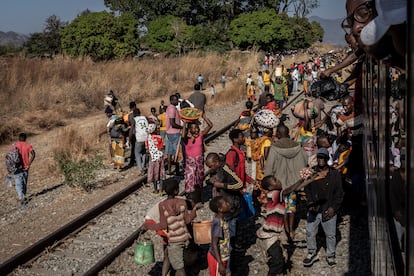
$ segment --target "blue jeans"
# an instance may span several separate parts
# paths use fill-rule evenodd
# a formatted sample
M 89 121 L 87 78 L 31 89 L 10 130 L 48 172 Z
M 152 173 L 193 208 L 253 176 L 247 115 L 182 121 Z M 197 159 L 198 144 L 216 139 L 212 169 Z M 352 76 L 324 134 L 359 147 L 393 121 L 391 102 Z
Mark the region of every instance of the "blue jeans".
M 166 142 L 167 148 L 167 154 L 170 155 L 175 156 L 177 149 L 179 141 L 179 139 L 181 135 L 181 133 L 171 134 L 166 133 L 167 139 L 167 144 Z
M 27 187 L 28 175 L 28 171 L 22 171 L 22 172 L 14 174 L 15 186 L 18 195 L 18 199 L 21 200 L 25 200 L 26 198 Z
M 136 141 L 135 144 L 134 155 L 135 153 L 135 158 L 138 170 L 138 173 L 142 173 L 145 165 L 145 142 L 140 142 Z
M 335 256 L 336 238 L 336 225 L 337 215 L 334 215 L 330 220 L 323 222 L 322 219 L 322 214 L 320 213 L 315 214 L 308 212 L 307 217 L 306 233 L 306 237 L 308 253 L 315 253 L 317 250 L 316 236 L 318 231 L 319 224 L 321 224 L 325 234 L 326 238 L 326 256 Z

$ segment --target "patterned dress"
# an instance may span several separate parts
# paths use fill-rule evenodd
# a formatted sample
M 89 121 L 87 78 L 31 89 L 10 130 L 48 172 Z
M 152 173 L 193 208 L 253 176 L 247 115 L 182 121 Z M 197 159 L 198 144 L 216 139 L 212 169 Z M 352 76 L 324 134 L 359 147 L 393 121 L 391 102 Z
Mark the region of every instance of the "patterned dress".
M 201 189 L 203 185 L 204 169 L 203 143 L 203 137 L 201 134 L 195 138 L 194 141 L 192 139 L 188 139 L 188 141 L 185 145 L 186 153 L 187 153 L 186 157 L 185 178 L 185 192 L 188 193 L 192 192 L 196 190 L 197 187 Z M 194 152 L 196 154 L 190 154 Z
M 164 161 L 163 154 L 162 150 L 164 146 L 164 143 L 160 135 L 153 134 L 149 134 L 146 143 L 146 147 L 150 154 L 149 162 L 148 166 L 147 181 L 149 183 L 157 181 L 164 179 L 165 175 L 164 170 Z

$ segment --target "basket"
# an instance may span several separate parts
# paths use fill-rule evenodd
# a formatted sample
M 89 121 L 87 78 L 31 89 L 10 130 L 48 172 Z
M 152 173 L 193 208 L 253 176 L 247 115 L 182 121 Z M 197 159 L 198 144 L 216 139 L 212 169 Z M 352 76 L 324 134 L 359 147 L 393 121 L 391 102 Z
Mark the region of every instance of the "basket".
M 181 118 L 183 121 L 188 123 L 197 121 L 201 117 L 203 113 L 200 109 L 189 107 L 187 108 L 185 108 L 181 109 L 179 113 Z

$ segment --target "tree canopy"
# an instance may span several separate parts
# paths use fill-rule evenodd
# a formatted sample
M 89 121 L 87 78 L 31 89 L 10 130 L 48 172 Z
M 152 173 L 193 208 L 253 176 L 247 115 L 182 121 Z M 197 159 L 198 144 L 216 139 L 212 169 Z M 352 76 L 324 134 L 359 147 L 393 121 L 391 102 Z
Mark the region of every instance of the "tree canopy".
M 74 56 L 90 56 L 96 60 L 103 60 L 115 58 L 120 58 L 135 55 L 139 47 L 138 23 L 131 13 L 123 13 L 121 16 L 117 17 L 107 12 L 99 12 L 97 13 L 85 13 L 79 16 L 61 31 L 62 39 L 62 48 L 65 53 Z
M 237 46 L 244 49 L 254 46 L 263 50 L 270 49 L 283 49 L 287 46 L 293 35 L 293 31 L 285 26 L 289 19 L 286 15 L 279 15 L 273 10 L 268 10 L 264 11 L 254 12 L 250 14 L 243 14 L 232 21 L 229 32 L 229 36 L 231 40 Z
M 215 0 L 146 0 L 139 1 L 133 0 L 104 0 L 104 4 L 113 11 L 122 13 L 125 12 L 132 13 L 137 19 L 145 21 L 152 21 L 160 17 L 171 15 L 182 19 L 189 25 L 195 25 L 220 20 L 229 22 L 241 14 L 267 9 L 274 10 L 277 14 L 286 13 L 290 10 L 294 11 L 294 15 L 303 17 L 309 14 L 311 10 L 318 7 L 318 0 L 227 0 L 229 1 Z
M 45 26 L 43 32 L 33 33 L 30 37 L 28 41 L 24 45 L 24 47 L 29 54 L 33 54 L 40 55 L 49 54 L 51 55 L 61 53 L 61 37 L 60 33 L 63 28 L 68 24 L 60 20 L 56 15 L 52 15 L 47 18 L 45 22 Z
M 235 47 L 242 49 L 254 48 L 264 50 L 276 50 L 305 48 L 323 37 L 323 30 L 319 24 L 315 22 L 310 23 L 305 16 L 318 6 L 318 0 L 230 0 L 226 1 L 218 0 L 145 0 L 141 1 L 129 0 L 105 0 L 105 4 L 114 12 L 91 12 L 87 10 L 78 15 L 70 24 L 62 22 L 54 15 L 46 19 L 45 30 L 41 33 L 34 33 L 25 45 L 25 49 L 30 53 L 42 54 L 47 53 L 51 54 L 62 53 L 74 56 L 89 56 L 96 60 L 104 60 L 134 56 L 142 46 L 156 51 L 167 52 L 179 55 L 195 50 L 202 50 L 225 51 Z M 288 11 L 294 15 L 289 18 Z

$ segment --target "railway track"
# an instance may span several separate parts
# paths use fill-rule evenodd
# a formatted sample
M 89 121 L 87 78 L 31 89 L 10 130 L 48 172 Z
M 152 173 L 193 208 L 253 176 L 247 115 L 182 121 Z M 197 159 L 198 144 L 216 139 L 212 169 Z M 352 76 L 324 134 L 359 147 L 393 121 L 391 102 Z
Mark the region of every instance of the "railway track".
M 153 195 L 144 185 L 147 176 L 143 176 L 124 189 L 65 225 L 40 240 L 4 262 L 0 266 L 0 275 L 11 273 L 17 275 L 95 275 L 112 261 L 126 248 L 130 247 L 143 231 L 141 225 L 144 220 L 146 212 L 151 206 L 141 206 L 140 197 L 145 196 L 154 196 L 154 202 L 160 200 L 159 196 Z M 235 124 L 234 120 L 226 126 L 208 135 L 205 140 L 207 144 L 217 139 Z
M 72 221 L 63 226 L 4 262 L 0 266 L 0 275 L 11 273 L 17 275 L 96 275 L 117 258 L 125 249 L 130 248 L 143 232 L 141 225 L 144 220 L 146 212 L 151 206 L 141 206 L 140 196 L 154 196 L 154 202 L 161 199 L 157 196 L 152 194 L 144 185 L 147 176 L 143 176 L 124 189 Z M 230 142 L 227 136 L 223 139 L 226 146 L 219 142 L 217 147 L 214 142 L 219 140 L 235 124 L 236 119 L 224 127 L 212 133 L 206 137 L 205 141 L 209 146 L 209 151 L 223 152 L 227 149 Z M 298 94 L 288 103 L 287 107 L 302 94 Z

